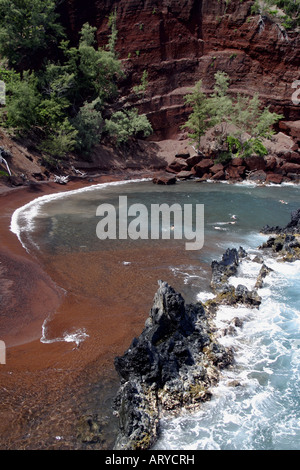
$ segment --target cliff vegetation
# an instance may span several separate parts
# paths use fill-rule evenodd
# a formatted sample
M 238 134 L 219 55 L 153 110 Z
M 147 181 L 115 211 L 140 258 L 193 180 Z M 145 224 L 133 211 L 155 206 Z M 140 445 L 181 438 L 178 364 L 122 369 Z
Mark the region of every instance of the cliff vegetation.
M 1 113 L 2 125 L 14 134 L 22 137 L 29 136 L 33 137 L 45 163 L 51 167 L 55 167 L 73 151 L 80 153 L 84 158 L 89 159 L 92 148 L 108 135 L 116 146 L 127 141 L 131 136 L 148 136 L 153 130 L 145 114 L 139 114 L 136 108 L 126 109 L 126 102 L 119 103 L 118 83 L 124 78 L 124 71 L 115 48 L 117 38 L 116 13 L 111 13 L 109 20 L 110 31 L 106 47 L 99 48 L 96 43 L 96 28 L 87 23 L 81 27 L 78 45 L 71 46 L 56 10 L 56 2 L 52 0 L 43 1 L 33 0 L 7 2 L 3 0 L 0 4 L 0 48 L 1 58 L 0 79 L 6 83 L 6 104 Z
M 154 160 L 156 169 L 166 168 L 190 137 L 199 154 L 199 145 L 206 159 L 212 159 L 214 164 L 238 157 L 261 156 L 276 159 L 272 164 L 273 181 L 299 174 L 299 107 L 296 90 L 299 68 L 299 2 L 291 0 L 187 0 L 183 3 L 172 0 L 121 1 L 85 0 L 0 0 L 0 80 L 6 84 L 6 103 L 0 107 L 1 121 L 2 155 L 14 168 L 13 161 L 21 153 L 25 164 L 15 166 L 14 174 L 27 173 L 34 179 L 44 179 L 54 172 L 68 173 L 73 166 L 80 172 L 116 168 L 119 163 L 122 168 L 150 168 Z M 288 134 L 294 142 L 286 148 L 271 152 L 265 141 L 271 130 Z M 217 125 L 213 150 L 206 151 L 201 139 Z M 178 151 L 171 156 L 175 143 L 167 147 L 161 142 L 177 142 Z M 281 166 L 287 164 L 291 167 L 281 172 Z

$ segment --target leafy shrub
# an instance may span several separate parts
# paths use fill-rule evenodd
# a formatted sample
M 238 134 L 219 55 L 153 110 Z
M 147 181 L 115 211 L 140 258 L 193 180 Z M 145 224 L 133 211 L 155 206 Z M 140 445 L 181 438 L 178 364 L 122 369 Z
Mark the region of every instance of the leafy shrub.
M 63 158 L 70 152 L 74 149 L 76 145 L 76 141 L 77 131 L 70 123 L 67 118 L 60 124 L 56 124 L 55 128 L 51 129 L 51 130 L 47 136 L 40 145 L 41 150 L 56 158 Z
M 79 112 L 73 121 L 72 120 L 73 125 L 78 132 L 76 138 L 76 148 L 83 152 L 84 155 L 88 155 L 91 150 L 100 140 L 102 132 L 103 122 L 101 111 L 96 109 L 99 102 L 99 100 L 95 100 L 94 102 L 90 103 L 86 102 L 80 109 Z
M 63 98 L 58 99 L 54 97 L 50 96 L 50 97 L 42 100 L 36 109 L 37 114 L 37 118 L 40 125 L 46 128 L 53 128 L 59 123 L 63 122 L 66 116 L 66 108 L 68 108 L 69 104 L 67 100 Z
M 217 72 L 215 75 L 215 82 L 214 91 L 210 96 L 206 96 L 201 90 L 201 81 L 196 84 L 194 91 L 185 97 L 186 103 L 192 106 L 192 111 L 188 120 L 183 127 L 192 131 L 189 135 L 196 144 L 199 150 L 200 144 L 200 138 L 208 128 L 218 125 L 220 129 L 217 139 L 218 146 L 221 152 L 230 153 L 231 155 L 244 157 L 254 154 L 265 155 L 267 152 L 262 142 L 262 138 L 269 138 L 274 132 L 272 128 L 275 123 L 284 116 L 270 112 L 268 107 L 263 108 L 257 94 L 252 97 L 240 94 L 234 99 L 228 94 L 229 82 L 229 76 L 223 72 Z M 229 124 L 236 130 L 229 135 L 228 132 Z M 250 137 L 245 138 L 246 134 Z M 227 144 L 227 150 L 224 149 Z
M 144 70 L 142 75 L 141 82 L 139 85 L 133 87 L 133 91 L 137 94 L 141 94 L 144 97 L 145 94 L 149 83 L 148 82 L 148 72 L 145 70 Z
M 58 20 L 59 16 L 55 11 L 56 3 L 54 0 L 0 0 L 0 56 L 8 58 L 9 66 L 18 70 L 26 70 L 31 69 L 36 62 L 38 57 L 42 60 L 49 52 L 54 45 L 63 37 L 63 28 Z
M 134 109 L 126 111 L 124 110 L 115 112 L 110 119 L 105 121 L 105 129 L 108 134 L 115 139 L 117 145 L 127 142 L 129 138 L 141 134 L 145 137 L 149 136 L 152 132 L 152 128 L 150 123 L 145 115 L 139 115 L 137 109 L 133 108 Z
M 37 81 L 35 75 L 28 72 L 25 72 L 22 80 L 15 74 L 16 80 L 8 83 L 6 91 L 7 91 L 6 100 L 6 110 L 7 116 L 6 121 L 6 125 L 16 129 L 21 132 L 28 132 L 37 122 L 37 109 L 41 100 L 41 96 L 37 89 Z

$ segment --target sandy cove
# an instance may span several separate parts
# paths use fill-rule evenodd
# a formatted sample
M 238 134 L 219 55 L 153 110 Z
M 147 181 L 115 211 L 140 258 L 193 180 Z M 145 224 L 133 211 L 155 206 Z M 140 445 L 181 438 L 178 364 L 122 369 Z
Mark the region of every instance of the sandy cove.
M 89 448 L 88 437 L 77 436 L 73 424 L 82 421 L 82 434 L 89 433 L 86 422 L 99 414 L 101 409 L 109 410 L 109 417 L 96 418 L 93 427 L 106 428 L 90 449 L 111 447 L 114 438 L 115 426 L 114 416 L 110 414 L 111 400 L 120 384 L 113 364 L 114 357 L 124 352 L 134 336 L 140 334 L 157 286 L 157 279 L 145 269 L 142 276 L 134 272 L 129 273 L 132 278 L 124 278 L 124 273 L 110 266 L 119 264 L 116 256 L 107 259 L 102 268 L 102 259 L 99 265 L 99 272 L 93 273 L 97 279 L 106 274 L 104 268 L 110 269 L 110 277 L 104 281 L 102 304 L 95 302 L 87 295 L 66 295 L 53 278 L 52 273 L 45 270 L 40 261 L 28 254 L 10 228 L 11 218 L 15 210 L 41 196 L 77 189 L 96 184 L 155 176 L 164 173 L 163 168 L 174 159 L 175 153 L 190 150 L 190 146 L 185 142 L 171 141 L 137 146 L 133 155 L 125 158 L 112 151 L 104 152 L 96 171 L 103 167 L 103 174 L 69 181 L 67 185 L 60 185 L 53 182 L 33 182 L 15 189 L 0 185 L 0 297 L 1 301 L 0 324 L 0 339 L 6 343 L 6 365 L 0 365 L 0 449 L 66 449 Z M 89 338 L 78 349 L 74 349 L 74 344 L 61 341 L 45 344 L 41 343 L 43 322 L 50 316 L 55 316 L 55 327 L 59 329 L 65 327 L 65 319 L 73 318 L 80 323 L 83 309 L 86 318 L 91 317 L 90 328 L 95 330 L 95 313 L 101 312 L 101 335 L 96 332 L 93 339 Z M 32 175 L 41 170 L 33 155 L 33 162 L 27 158 L 25 150 L 1 132 L 2 143 L 11 150 L 12 158 L 9 163 L 16 174 Z M 114 287 L 124 294 L 119 301 L 111 302 Z M 76 271 L 81 260 L 77 257 L 71 257 L 68 261 Z M 131 283 L 142 290 L 142 295 L 138 299 L 135 291 L 127 288 Z M 148 253 L 147 263 L 153 263 L 152 253 Z M 135 255 L 138 259 L 142 255 L 137 251 Z
M 10 352 L 10 347 L 28 343 L 40 337 L 41 333 L 41 326 L 46 316 L 59 306 L 63 294 L 51 279 L 43 270 L 38 261 L 28 254 L 22 246 L 14 233 L 10 231 L 11 218 L 15 210 L 39 197 L 60 192 L 66 192 L 97 184 L 121 180 L 121 176 L 103 176 L 95 179 L 90 184 L 86 180 L 70 182 L 66 185 L 59 185 L 52 182 L 16 188 L 4 188 L 0 189 L 0 211 L 1 215 L 0 232 L 0 271 L 2 315 L 1 328 L 1 339 L 5 340 L 7 347 L 8 361 Z M 10 328 L 10 323 L 13 323 L 13 329 Z
M 10 228 L 11 218 L 16 209 L 41 196 L 78 189 L 96 184 L 155 176 L 160 172 L 125 172 L 96 177 L 90 182 L 86 179 L 71 181 L 65 186 L 51 182 L 35 184 L 13 189 L 0 188 L 0 281 L 1 297 L 0 340 L 5 341 L 7 348 L 6 365 L 0 365 L 0 449 L 110 449 L 115 438 L 116 420 L 112 413 L 112 400 L 119 385 L 119 380 L 113 365 L 114 357 L 123 353 L 131 342 L 132 338 L 139 335 L 152 302 L 157 286 L 157 274 L 144 269 L 143 274 L 131 271 L 125 272 L 116 267 L 118 263 L 117 255 L 99 259 L 99 267 L 94 279 L 104 279 L 100 303 L 89 297 L 88 292 L 82 294 L 78 277 L 78 292 L 67 295 L 59 286 L 50 270 L 46 272 L 41 262 L 28 254 Z M 94 328 L 96 315 L 101 316 L 101 332 L 93 331 L 93 336 L 76 349 L 73 343 L 58 341 L 47 345 L 40 342 L 44 320 L 55 313 L 54 327 L 60 330 L 70 325 L 70 320 L 81 323 L 84 308 L 85 319 L 90 318 L 89 328 Z M 156 264 L 152 253 L 141 253 L 137 251 L 133 254 L 139 262 Z M 90 423 L 100 431 L 96 442 L 89 442 L 89 427 Z M 70 254 L 67 260 L 76 272 L 81 261 L 79 256 Z M 167 254 L 165 249 L 163 255 L 165 265 L 174 261 L 174 253 Z M 116 291 L 121 298 L 110 302 Z M 56 266 L 64 268 L 65 258 Z M 160 269 L 160 278 L 164 277 L 164 270 Z M 105 276 L 108 267 L 111 276 Z M 173 283 L 168 271 L 168 279 Z M 77 428 L 81 421 L 82 429 Z M 122 254 L 126 260 L 126 251 Z
M 55 312 L 59 312 L 59 317 L 82 316 L 81 299 L 66 296 L 45 271 L 38 260 L 29 255 L 21 245 L 15 234 L 10 231 L 11 216 L 15 210 L 38 197 L 55 193 L 77 189 L 90 185 L 122 180 L 123 175 L 95 177 L 91 183 L 85 180 L 73 182 L 63 185 L 52 183 L 43 183 L 32 186 L 12 189 L 2 187 L 0 195 L 0 264 L 1 320 L 0 339 L 6 343 L 6 364 L 0 366 L 0 449 L 69 449 L 78 448 L 78 444 L 72 423 L 81 419 L 76 414 L 76 408 L 83 408 L 79 413 L 84 414 L 85 408 L 87 413 L 91 415 L 91 411 L 85 403 L 84 383 L 93 393 L 101 395 L 96 401 L 104 400 L 107 409 L 107 404 L 114 392 L 110 393 L 110 389 L 118 386 L 118 380 L 113 365 L 113 357 L 124 350 L 130 342 L 134 332 L 130 326 L 120 331 L 117 304 L 113 315 L 104 312 L 106 333 L 101 338 L 101 344 L 92 344 L 87 348 L 74 349 L 74 343 L 56 342 L 46 345 L 40 342 L 43 322 Z M 106 439 L 99 439 L 98 448 L 104 448 L 111 445 L 109 441 L 110 426 L 106 433 Z M 86 307 L 94 311 L 98 306 L 92 303 Z M 83 390 L 75 400 L 74 396 L 78 393 L 78 387 Z M 75 408 L 71 400 L 80 402 Z M 97 360 L 97 367 L 93 368 L 92 362 Z M 61 442 L 61 435 L 65 436 L 64 443 Z M 114 309 L 113 304 L 106 309 Z M 137 324 L 137 333 L 141 326 Z M 108 339 L 106 345 L 103 337 Z M 100 427 L 106 426 L 101 422 Z

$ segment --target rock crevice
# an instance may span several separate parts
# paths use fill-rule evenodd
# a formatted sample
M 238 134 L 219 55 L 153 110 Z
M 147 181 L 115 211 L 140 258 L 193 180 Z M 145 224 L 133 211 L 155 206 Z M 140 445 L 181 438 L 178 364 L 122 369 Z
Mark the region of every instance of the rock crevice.
M 246 286 L 239 285 L 235 288 L 229 282 L 229 278 L 237 274 L 240 263 L 248 254 L 241 246 L 240 249 L 227 249 L 221 260 L 212 262 L 212 277 L 211 284 L 215 297 L 204 304 L 200 302 L 186 304 L 182 296 L 165 282 L 160 281 L 144 330 L 139 337 L 134 339 L 124 355 L 115 359 L 115 366 L 121 380 L 121 385 L 115 401 L 115 409 L 119 419 L 120 430 L 114 449 L 134 450 L 151 448 L 159 435 L 159 419 L 166 413 L 179 413 L 182 409 L 195 410 L 205 401 L 210 399 L 212 395 L 211 388 L 218 383 L 221 370 L 232 365 L 234 360 L 233 351 L 223 346 L 217 339 L 223 334 L 216 329 L 213 318 L 219 305 L 228 304 L 235 307 L 242 304 L 252 308 L 257 308 L 261 301 L 256 290 L 249 291 Z M 259 279 L 262 284 L 266 273 L 261 272 Z
M 120 432 L 115 445 L 115 449 L 146 449 L 152 446 L 157 438 L 159 430 L 159 422 L 161 415 L 165 412 L 178 412 L 183 408 L 196 409 L 200 403 L 211 397 L 210 387 L 217 382 L 220 370 L 232 363 L 233 358 L 232 351 L 225 348 L 214 339 L 214 328 L 201 302 L 186 305 L 183 297 L 165 282 L 159 281 L 159 287 L 154 299 L 153 305 L 143 331 L 139 337 L 134 339 L 131 345 L 123 356 L 115 358 L 115 366 L 121 379 L 121 385 L 115 401 L 115 409 L 119 418 Z
M 212 273 L 211 287 L 215 297 L 205 303 L 186 304 L 182 296 L 165 282 L 160 281 L 145 327 L 140 336 L 134 339 L 124 355 L 115 359 L 115 367 L 120 377 L 121 383 L 115 402 L 115 412 L 119 419 L 119 432 L 115 445 L 115 450 L 142 450 L 151 448 L 158 438 L 160 420 L 163 415 L 179 413 L 182 409 L 195 410 L 205 401 L 212 397 L 212 387 L 218 383 L 222 369 L 232 366 L 234 362 L 233 350 L 222 345 L 218 339 L 225 334 L 235 334 L 236 327 L 241 327 L 243 323 L 237 316 L 225 331 L 218 331 L 214 323 L 215 314 L 220 305 L 229 305 L 236 308 L 241 305 L 254 309 L 259 308 L 262 300 L 257 291 L 263 287 L 267 276 L 273 271 L 264 262 L 263 256 L 257 254 L 253 259 L 241 246 L 239 249 L 228 248 L 220 260 L 211 262 Z M 271 250 L 275 257 L 287 261 L 300 260 L 300 244 L 298 237 L 300 214 L 300 209 L 292 213 L 290 221 L 285 228 L 264 227 L 264 233 L 276 232 L 260 249 Z M 240 284 L 235 287 L 231 283 L 231 277 L 239 276 L 240 263 L 250 261 L 261 266 L 253 282 L 254 287 L 251 291 L 244 285 Z

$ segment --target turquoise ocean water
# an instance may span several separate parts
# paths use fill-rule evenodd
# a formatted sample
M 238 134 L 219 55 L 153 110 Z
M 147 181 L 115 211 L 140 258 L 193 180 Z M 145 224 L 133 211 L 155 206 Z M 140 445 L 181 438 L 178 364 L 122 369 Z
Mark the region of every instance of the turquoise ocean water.
M 157 279 L 161 278 L 158 266 L 163 262 L 163 250 L 174 250 L 174 257 L 168 268 L 178 281 L 184 295 L 193 300 L 205 300 L 211 296 L 209 285 L 211 260 L 220 258 L 227 247 L 243 246 L 252 259 L 258 252 L 258 247 L 267 237 L 260 234 L 260 230 L 265 224 L 284 226 L 290 219 L 290 212 L 300 207 L 300 187 L 290 185 L 260 187 L 250 184 L 226 184 L 216 183 L 182 182 L 170 187 L 153 185 L 151 181 L 131 182 L 100 185 L 83 190 L 41 198 L 23 207 L 14 214 L 11 227 L 26 248 L 37 256 L 43 253 L 55 256 L 61 253 L 110 251 L 123 253 L 125 245 L 128 257 L 123 263 L 132 263 L 135 250 L 152 249 L 154 259 L 159 248 L 160 257 L 157 261 Z M 240 317 L 243 326 L 236 328 L 235 335 L 220 336 L 220 342 L 235 349 L 235 363 L 232 369 L 224 371 L 219 384 L 213 390 L 213 399 L 202 406 L 199 412 L 191 414 L 184 411 L 175 419 L 164 419 L 162 426 L 162 435 L 154 448 L 159 449 L 297 450 L 300 446 L 300 268 L 300 261 L 282 264 L 269 255 L 264 262 L 273 269 L 259 293 L 263 299 L 259 309 L 221 307 L 215 321 L 221 333 L 234 317 Z M 185 240 L 99 240 L 96 235 L 97 218 L 96 211 L 99 204 L 108 203 L 118 208 L 119 196 L 127 196 L 128 205 L 143 204 L 151 211 L 151 204 L 204 204 L 204 247 L 198 251 L 185 251 Z M 233 284 L 241 283 L 253 288 L 260 265 L 245 259 L 236 278 L 231 280 Z M 80 331 L 74 341 L 84 341 L 89 332 L 85 335 Z M 180 264 L 177 256 L 180 251 Z

